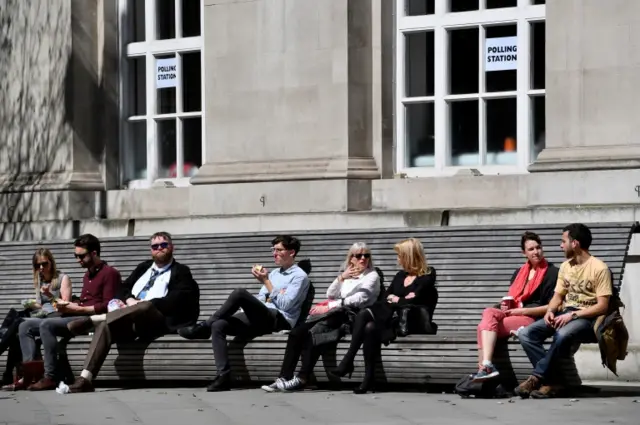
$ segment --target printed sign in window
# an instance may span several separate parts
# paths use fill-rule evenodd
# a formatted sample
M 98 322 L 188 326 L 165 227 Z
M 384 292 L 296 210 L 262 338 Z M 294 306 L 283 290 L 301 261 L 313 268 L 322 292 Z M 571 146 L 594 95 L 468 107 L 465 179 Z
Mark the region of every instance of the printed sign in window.
M 517 70 L 517 36 L 510 37 L 486 38 L 485 63 L 485 69 L 487 72 L 494 71 Z
M 175 57 L 174 58 L 160 59 L 156 59 L 156 87 L 159 89 L 164 88 L 177 87 L 177 61 Z

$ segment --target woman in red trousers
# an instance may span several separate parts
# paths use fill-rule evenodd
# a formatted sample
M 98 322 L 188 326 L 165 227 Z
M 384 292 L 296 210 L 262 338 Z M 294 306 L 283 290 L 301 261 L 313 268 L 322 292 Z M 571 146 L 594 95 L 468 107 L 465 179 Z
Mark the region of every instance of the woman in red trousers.
M 498 308 L 488 308 L 484 310 L 482 319 L 477 329 L 477 339 L 479 351 L 479 369 L 473 381 L 482 381 L 496 377 L 500 374 L 492 363 L 494 349 L 498 339 L 507 338 L 522 327 L 526 327 L 545 314 L 547 306 L 553 295 L 558 275 L 558 268 L 546 261 L 539 236 L 532 232 L 525 232 L 521 238 L 521 250 L 528 261 L 514 272 L 508 294 Z

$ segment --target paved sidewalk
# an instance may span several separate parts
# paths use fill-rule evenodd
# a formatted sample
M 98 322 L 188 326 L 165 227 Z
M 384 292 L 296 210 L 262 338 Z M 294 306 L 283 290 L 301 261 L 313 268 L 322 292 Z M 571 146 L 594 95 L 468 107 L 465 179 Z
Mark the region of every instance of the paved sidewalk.
M 175 389 L 125 390 L 103 389 L 91 394 L 59 395 L 54 392 L 34 393 L 27 392 L 0 393 L 0 424 L 40 425 L 47 424 L 70 424 L 87 425 L 102 424 L 205 425 L 257 424 L 261 425 L 350 424 L 368 424 L 403 425 L 420 424 L 459 425 L 469 423 L 478 424 L 563 424 L 637 424 L 640 416 L 640 396 L 599 397 L 576 399 L 532 400 L 465 400 L 450 394 L 400 393 L 396 392 L 361 395 L 355 395 L 347 391 L 311 391 L 287 394 L 280 393 L 268 394 L 258 389 L 240 390 L 214 394 L 199 389 Z

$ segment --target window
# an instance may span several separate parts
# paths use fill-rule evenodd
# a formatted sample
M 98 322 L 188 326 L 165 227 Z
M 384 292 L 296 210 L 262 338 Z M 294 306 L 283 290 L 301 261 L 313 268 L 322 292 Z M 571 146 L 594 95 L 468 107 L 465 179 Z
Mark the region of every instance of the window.
M 177 186 L 189 185 L 189 179 L 202 164 L 204 151 L 203 122 L 204 106 L 202 96 L 203 91 L 202 18 L 203 7 L 202 0 L 120 0 L 121 37 L 125 53 L 122 62 L 122 114 L 125 121 L 121 147 L 121 180 L 123 185 L 130 188 L 142 188 L 151 186 L 156 180 L 170 180 Z
M 523 173 L 544 147 L 545 121 L 545 4 L 539 0 L 397 0 L 396 114 L 397 171 L 412 176 L 449 175 L 466 168 L 475 168 L 484 174 Z

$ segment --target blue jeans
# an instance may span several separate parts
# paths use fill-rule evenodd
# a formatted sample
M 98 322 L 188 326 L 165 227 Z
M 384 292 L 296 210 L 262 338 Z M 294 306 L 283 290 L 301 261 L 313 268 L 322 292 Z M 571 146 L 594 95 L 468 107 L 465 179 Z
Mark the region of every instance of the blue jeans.
M 594 319 L 579 318 L 571 321 L 561 328 L 557 330 L 546 325 L 544 319 L 540 319 L 528 326 L 519 333 L 519 340 L 534 368 L 532 375 L 542 379 L 548 379 L 552 377 L 553 373 L 551 372 L 557 360 L 570 355 L 572 347 L 576 344 L 595 342 L 596 340 L 595 334 L 593 329 Z M 545 351 L 543 345 L 545 340 L 553 335 L 553 341 L 548 351 Z M 560 315 L 574 310 L 565 310 L 555 315 Z

